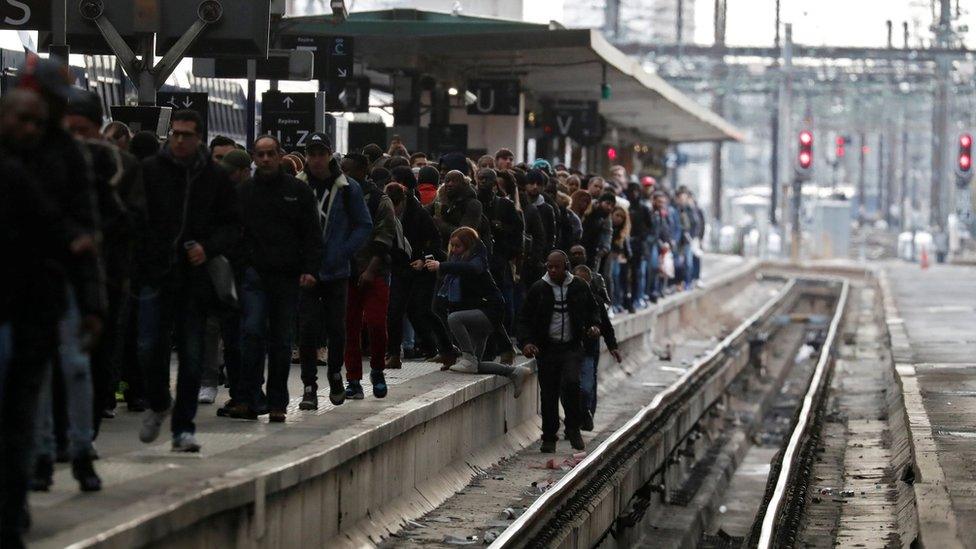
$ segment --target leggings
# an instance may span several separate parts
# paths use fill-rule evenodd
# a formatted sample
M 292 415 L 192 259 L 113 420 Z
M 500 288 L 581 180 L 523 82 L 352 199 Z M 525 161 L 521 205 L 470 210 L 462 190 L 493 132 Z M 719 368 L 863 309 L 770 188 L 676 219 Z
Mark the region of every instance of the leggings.
M 514 366 L 479 360 L 483 355 L 487 340 L 497 329 L 482 310 L 478 309 L 451 312 L 447 318 L 447 323 L 456 344 L 464 356 L 478 364 L 478 373 L 505 376 L 511 375 L 515 370 Z

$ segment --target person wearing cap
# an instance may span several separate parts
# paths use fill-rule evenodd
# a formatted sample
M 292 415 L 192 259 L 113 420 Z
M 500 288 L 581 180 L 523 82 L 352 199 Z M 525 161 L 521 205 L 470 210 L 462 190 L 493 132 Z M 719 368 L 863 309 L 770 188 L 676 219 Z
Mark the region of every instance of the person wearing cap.
M 229 413 L 234 418 L 256 420 L 262 404 L 261 385 L 265 362 L 267 358 L 267 398 L 270 422 L 284 422 L 288 403 L 288 384 L 293 330 L 295 325 L 300 288 L 314 288 L 320 264 L 323 243 L 316 199 L 311 189 L 284 170 L 280 143 L 272 135 L 263 135 L 254 142 L 253 148 L 257 167 L 254 177 L 240 186 L 239 191 L 243 225 L 240 266 L 243 272 L 241 288 L 242 332 L 242 365 L 238 394 L 240 401 Z
M 178 110 L 172 116 L 168 141 L 158 154 L 143 161 L 143 175 L 147 199 L 147 227 L 143 236 L 144 248 L 137 256 L 137 271 L 139 278 L 139 354 L 146 376 L 146 386 L 150 409 L 144 417 L 139 437 L 145 444 L 155 441 L 167 416 L 171 413 L 172 450 L 176 452 L 198 452 L 201 448 L 195 437 L 195 424 L 202 370 L 207 309 L 212 303 L 213 284 L 206 264 L 209 259 L 229 253 L 238 242 L 240 231 L 236 192 L 227 174 L 216 165 L 202 141 L 202 120 L 194 110 Z M 170 367 L 171 333 L 176 339 L 178 366 L 175 402 L 170 394 Z
M 326 134 L 315 131 L 306 140 L 306 163 L 304 171 L 297 178 L 307 183 L 314 192 L 322 228 L 323 249 L 322 260 L 313 286 L 302 289 L 299 304 L 299 352 L 304 389 L 300 409 L 313 410 L 318 408 L 317 360 L 318 350 L 327 341 L 327 378 L 330 386 L 329 399 L 335 405 L 341 405 L 346 399 L 342 373 L 345 350 L 345 316 L 347 301 L 347 283 L 352 271 L 351 262 L 355 253 L 364 246 L 372 231 L 373 225 L 360 185 L 346 177 L 333 153 L 332 142 Z

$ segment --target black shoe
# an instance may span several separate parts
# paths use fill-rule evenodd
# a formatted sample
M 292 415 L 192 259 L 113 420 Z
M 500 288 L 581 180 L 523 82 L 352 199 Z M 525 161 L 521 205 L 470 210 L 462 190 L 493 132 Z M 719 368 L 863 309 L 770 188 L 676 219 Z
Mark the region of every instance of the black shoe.
M 127 408 L 129 412 L 136 412 L 138 413 L 145 412 L 148 408 L 147 404 L 145 400 L 140 398 L 136 398 L 127 402 Z
M 583 412 L 583 417 L 581 421 L 581 430 L 583 431 L 590 432 L 594 430 L 593 417 L 588 410 Z
M 258 411 L 253 410 L 249 405 L 243 403 L 239 403 L 228 409 L 228 416 L 235 419 L 257 420 L 259 415 Z
M 383 371 L 372 371 L 370 375 L 374 397 L 379 398 L 385 398 L 387 395 L 388 389 Z
M 345 390 L 341 373 L 335 372 L 337 373 L 329 373 L 327 376 L 329 382 L 330 388 L 329 398 L 331 403 L 336 406 L 343 404 L 346 397 Z
M 309 385 L 304 387 L 303 398 L 299 405 L 300 410 L 318 410 L 318 404 L 317 387 Z
M 345 398 L 355 400 L 360 400 L 364 399 L 364 394 L 363 389 L 360 382 L 356 381 L 350 381 L 347 386 L 345 393 Z
M 281 410 L 272 410 L 269 414 L 269 421 L 273 423 L 284 423 L 286 420 L 286 412 Z
M 585 449 L 585 444 L 579 431 L 574 433 L 567 433 L 565 438 L 571 443 L 572 448 L 578 451 L 581 451 Z
M 556 449 L 556 441 L 543 441 L 540 448 L 540 453 L 555 453 Z
M 236 404 L 233 399 L 228 399 L 223 406 L 217 409 L 216 414 L 219 417 L 230 417 L 230 409 L 237 405 Z
M 33 491 L 49 491 L 53 481 L 53 463 L 49 457 L 45 456 L 38 456 L 35 460 L 35 465 L 33 475 L 30 481 L 30 489 Z
M 72 473 L 74 478 L 78 481 L 81 491 L 86 492 L 100 491 L 102 487 L 102 483 L 93 466 L 92 460 L 90 456 L 78 458 L 72 461 Z

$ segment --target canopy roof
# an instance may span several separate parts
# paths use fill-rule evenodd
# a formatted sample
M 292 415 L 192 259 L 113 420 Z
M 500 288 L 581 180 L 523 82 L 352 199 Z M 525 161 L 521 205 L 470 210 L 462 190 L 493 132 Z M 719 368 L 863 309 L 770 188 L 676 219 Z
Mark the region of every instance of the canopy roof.
M 562 29 L 555 26 L 407 9 L 352 13 L 347 21 L 335 26 L 329 16 L 285 18 L 281 34 L 369 37 L 355 42 L 354 56 L 368 68 L 380 71 L 419 70 L 441 79 L 461 84 L 467 79 L 484 77 L 519 78 L 524 90 L 541 99 L 599 101 L 599 113 L 613 126 L 670 142 L 741 140 L 743 135 L 725 120 L 667 83 L 661 77 L 645 72 L 638 62 L 614 47 L 597 31 L 589 29 Z M 604 77 L 612 92 L 609 100 L 600 97 Z

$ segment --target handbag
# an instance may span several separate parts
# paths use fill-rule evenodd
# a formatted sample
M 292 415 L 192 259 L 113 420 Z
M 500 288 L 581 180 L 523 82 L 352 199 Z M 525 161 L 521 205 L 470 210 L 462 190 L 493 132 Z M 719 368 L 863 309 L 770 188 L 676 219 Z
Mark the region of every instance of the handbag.
M 219 255 L 212 258 L 206 263 L 206 267 L 215 291 L 217 299 L 223 305 L 235 309 L 239 308 L 238 296 L 237 295 L 234 270 L 229 260 L 224 255 Z

